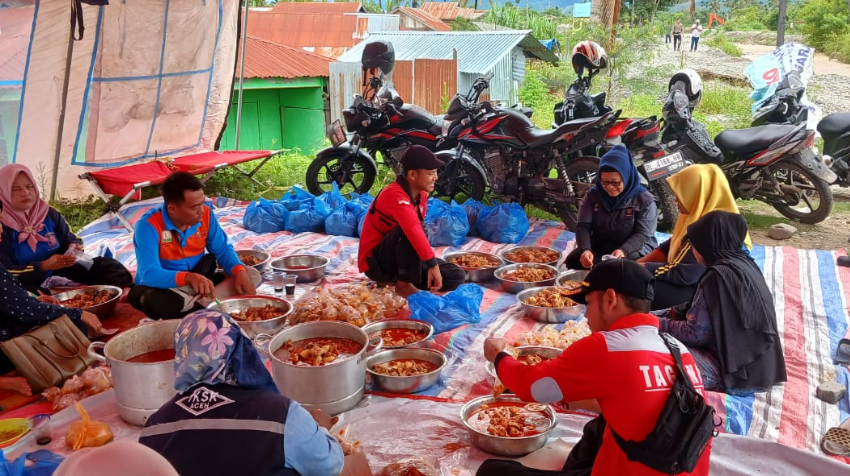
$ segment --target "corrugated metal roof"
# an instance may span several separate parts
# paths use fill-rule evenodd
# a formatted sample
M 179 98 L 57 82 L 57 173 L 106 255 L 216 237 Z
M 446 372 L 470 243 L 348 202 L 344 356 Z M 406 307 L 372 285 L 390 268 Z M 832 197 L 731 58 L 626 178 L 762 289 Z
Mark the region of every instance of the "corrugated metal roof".
M 366 29 L 361 25 L 357 14 L 318 14 L 314 13 L 300 14 L 269 12 L 249 12 L 248 27 L 248 36 L 253 36 L 277 43 L 298 47 L 328 47 L 335 48 L 340 47 L 347 48 L 352 46 L 362 39 L 366 33 Z
M 360 2 L 331 2 L 327 3 L 323 2 L 278 2 L 271 10 L 276 13 L 299 14 L 339 14 L 365 12 Z
M 437 18 L 450 21 L 454 20 L 459 16 L 466 19 L 473 20 L 479 18 L 488 12 L 481 10 L 476 10 L 472 8 L 460 8 L 456 2 L 425 2 L 420 8 Z
M 411 60 L 419 58 L 438 59 L 451 59 L 453 48 L 458 51 L 458 68 L 459 72 L 482 74 L 486 74 L 502 56 L 509 53 L 517 45 L 523 47 L 525 53 L 543 60 L 557 63 L 558 59 L 552 52 L 547 50 L 530 34 L 530 30 L 510 30 L 506 31 L 480 32 L 431 32 L 409 31 L 371 34 L 367 39 L 355 46 L 337 59 L 341 62 L 359 62 L 363 47 L 369 42 L 381 40 L 392 42 L 397 60 Z
M 13 81 L 19 81 L 23 79 L 27 53 L 29 46 L 30 34 L 34 12 L 34 7 L 25 7 L 23 8 L 8 8 L 0 10 L 0 30 L 2 34 L 0 38 L 0 80 Z
M 417 20 L 434 31 L 451 31 L 452 27 L 438 18 L 419 8 L 401 7 L 394 9 L 392 13 L 397 13 L 409 16 Z
M 245 78 L 273 78 L 277 77 L 289 79 L 303 77 L 329 77 L 330 59 L 304 50 L 256 38 L 249 37 L 246 46 Z M 240 60 L 237 56 L 237 66 Z M 236 72 L 238 76 L 238 67 Z

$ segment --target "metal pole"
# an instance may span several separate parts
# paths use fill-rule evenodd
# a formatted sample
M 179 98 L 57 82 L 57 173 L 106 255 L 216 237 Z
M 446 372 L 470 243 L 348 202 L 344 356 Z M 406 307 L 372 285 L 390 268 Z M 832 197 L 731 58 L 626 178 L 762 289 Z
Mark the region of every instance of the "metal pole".
M 64 123 L 66 114 L 71 65 L 75 39 L 74 38 L 74 30 L 72 27 L 69 33 L 64 76 L 63 86 L 60 107 L 60 113 L 56 136 L 56 144 L 53 164 L 51 188 L 49 199 L 51 201 L 56 199 L 58 172 L 62 147 L 62 141 L 64 129 Z M 75 14 L 72 10 L 72 15 Z
M 240 63 L 239 84 L 237 107 L 237 112 L 235 136 L 235 150 L 239 150 L 241 121 L 241 115 L 243 100 L 243 89 L 245 62 L 245 57 L 247 38 L 247 29 L 249 5 L 249 0 L 245 0 L 245 5 L 242 26 L 242 38 Z
M 777 27 L 777 47 L 781 46 L 785 43 L 784 38 L 786 23 L 786 0 L 779 0 L 778 24 Z

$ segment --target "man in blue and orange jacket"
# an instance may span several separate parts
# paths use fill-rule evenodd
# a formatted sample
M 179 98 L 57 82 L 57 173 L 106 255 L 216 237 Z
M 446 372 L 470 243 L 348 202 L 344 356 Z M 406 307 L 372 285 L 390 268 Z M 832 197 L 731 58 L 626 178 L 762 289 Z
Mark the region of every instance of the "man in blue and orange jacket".
M 360 241 L 358 261 L 359 270 L 375 281 L 382 282 L 396 282 L 396 292 L 405 297 L 420 290 L 449 291 L 456 289 L 465 280 L 465 272 L 459 266 L 437 259 L 427 237 L 424 227 L 428 193 L 433 192 L 437 177 L 437 170 L 445 164 L 424 146 L 415 145 L 408 148 L 401 160 L 403 171 L 396 181 L 386 187 L 380 192 L 367 211 Z
M 175 172 L 168 177 L 162 186 L 163 205 L 149 212 L 139 220 L 135 227 L 134 244 L 137 262 L 136 285 L 128 295 L 128 302 L 135 308 L 154 318 L 170 319 L 179 318 L 200 307 L 199 298 L 212 296 L 215 291 L 216 262 L 232 277 L 236 293 L 242 295 L 255 294 L 256 290 L 249 273 L 238 257 L 210 207 L 205 204 L 205 196 L 202 182 L 192 174 L 184 172 Z

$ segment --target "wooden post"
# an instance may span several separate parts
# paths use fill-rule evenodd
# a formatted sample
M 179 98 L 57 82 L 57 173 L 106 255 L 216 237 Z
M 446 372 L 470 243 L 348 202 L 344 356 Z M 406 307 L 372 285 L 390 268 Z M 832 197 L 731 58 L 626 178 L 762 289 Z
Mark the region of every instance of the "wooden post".
M 783 46 L 784 42 L 784 38 L 786 23 L 786 4 L 787 0 L 779 0 L 778 24 L 777 27 L 777 47 Z

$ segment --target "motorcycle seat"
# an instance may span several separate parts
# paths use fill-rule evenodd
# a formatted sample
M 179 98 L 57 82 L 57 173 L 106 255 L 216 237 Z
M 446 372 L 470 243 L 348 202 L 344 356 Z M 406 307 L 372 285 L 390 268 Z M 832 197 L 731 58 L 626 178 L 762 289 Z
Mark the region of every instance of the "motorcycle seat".
M 836 113 L 825 116 L 818 124 L 817 129 L 826 140 L 836 138 L 844 133 L 850 131 L 850 113 Z
M 562 124 L 556 129 L 552 130 L 548 130 L 536 128 L 530 128 L 519 132 L 517 136 L 530 147 L 537 147 L 549 144 L 563 134 L 579 130 L 591 123 L 599 121 L 601 117 L 592 117 L 590 118 L 578 119 Z
M 744 129 L 734 129 L 723 131 L 716 136 L 714 141 L 717 147 L 726 155 L 732 154 L 740 156 L 766 149 L 776 142 L 790 133 L 797 129 L 797 126 L 789 125 L 765 125 Z

